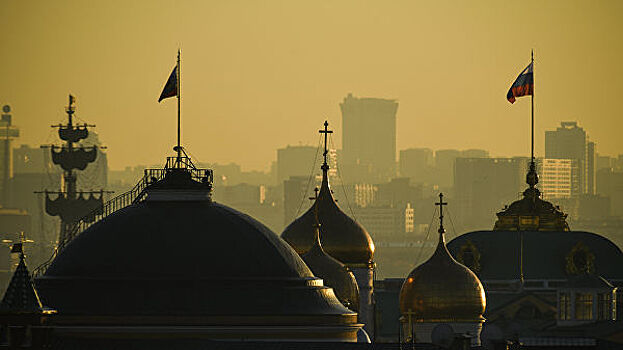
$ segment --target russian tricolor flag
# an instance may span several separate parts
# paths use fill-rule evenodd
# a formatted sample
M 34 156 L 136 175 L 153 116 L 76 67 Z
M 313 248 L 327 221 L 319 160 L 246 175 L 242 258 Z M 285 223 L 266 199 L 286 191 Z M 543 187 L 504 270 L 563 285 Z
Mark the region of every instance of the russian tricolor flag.
M 520 74 L 515 81 L 509 90 L 507 94 L 507 98 L 510 103 L 514 103 L 517 97 L 525 96 L 533 94 L 534 83 L 533 76 L 533 63 L 530 63 Z

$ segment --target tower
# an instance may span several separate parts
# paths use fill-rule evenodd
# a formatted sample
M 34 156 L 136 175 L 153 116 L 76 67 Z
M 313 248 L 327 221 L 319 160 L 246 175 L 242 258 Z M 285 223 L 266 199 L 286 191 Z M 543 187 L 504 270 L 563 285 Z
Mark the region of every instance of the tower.
M 343 150 L 344 177 L 346 182 L 351 183 L 363 182 L 370 183 L 385 182 L 396 175 L 396 115 L 398 104 L 395 100 L 372 98 L 357 98 L 349 94 L 340 105 L 342 114 Z
M 103 190 L 97 191 L 77 191 L 77 178 L 75 170 L 83 170 L 96 159 L 99 146 L 95 145 L 85 147 L 80 142 L 89 136 L 88 128 L 95 125 L 75 124 L 73 119 L 75 111 L 75 98 L 69 94 L 69 101 L 66 111 L 68 118 L 68 124 L 60 124 L 52 126 L 58 129 L 59 138 L 66 143 L 60 146 L 50 146 L 53 163 L 60 166 L 63 170 L 63 188 L 57 192 L 45 191 L 45 208 L 47 213 L 52 216 L 61 216 L 61 226 L 59 242 L 65 241 L 71 225 L 87 215 L 96 211 L 103 206 Z M 57 197 L 52 199 L 53 195 Z
M 0 147 L 0 205 L 6 206 L 8 202 L 8 195 L 9 181 L 12 174 L 12 162 L 11 157 L 12 153 L 11 146 L 11 140 L 19 136 L 19 129 L 12 125 L 12 120 L 11 109 L 9 105 L 2 106 L 2 113 L 0 121 L 0 138 L 2 143 Z

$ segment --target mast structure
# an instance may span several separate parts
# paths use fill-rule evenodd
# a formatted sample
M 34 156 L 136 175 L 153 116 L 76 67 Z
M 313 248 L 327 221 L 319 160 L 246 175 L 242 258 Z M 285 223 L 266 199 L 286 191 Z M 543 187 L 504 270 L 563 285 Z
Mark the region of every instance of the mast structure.
M 178 49 L 177 60 L 177 145 L 176 149 L 177 153 L 177 162 L 180 163 L 182 155 L 181 140 L 181 60 L 180 49 Z
M 76 109 L 74 96 L 69 95 L 69 101 L 66 110 L 68 120 L 67 124 L 52 125 L 53 128 L 58 128 L 59 138 L 65 143 L 60 146 L 53 145 L 49 146 L 42 146 L 42 148 L 50 148 L 53 163 L 60 166 L 63 170 L 63 188 L 58 191 L 45 191 L 45 208 L 48 215 L 61 217 L 61 224 L 59 242 L 63 241 L 74 223 L 103 206 L 103 198 L 104 190 L 94 191 L 78 191 L 77 186 L 77 177 L 76 170 L 85 170 L 88 164 L 96 161 L 98 149 L 103 148 L 97 145 L 85 146 L 80 142 L 88 137 L 89 133 L 88 128 L 96 126 L 85 123 L 81 125 L 74 123 L 73 117 Z

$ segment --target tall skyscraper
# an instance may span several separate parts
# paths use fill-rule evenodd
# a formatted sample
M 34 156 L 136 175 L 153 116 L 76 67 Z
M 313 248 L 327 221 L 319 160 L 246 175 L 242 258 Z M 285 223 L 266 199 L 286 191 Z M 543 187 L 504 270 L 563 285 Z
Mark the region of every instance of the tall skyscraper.
M 555 130 L 545 131 L 545 158 L 556 159 L 573 159 L 577 160 L 580 171 L 579 177 L 580 185 L 580 193 L 595 193 L 589 186 L 589 181 L 594 188 L 594 143 L 592 147 L 592 158 L 588 154 L 588 137 L 586 131 L 577 125 L 577 122 L 561 122 L 561 126 Z M 590 161 L 591 165 L 589 166 L 589 157 Z M 589 167 L 593 169 L 591 172 Z
M 350 93 L 340 105 L 342 114 L 343 150 L 343 158 L 344 180 L 348 183 L 355 183 L 359 182 L 368 183 L 385 182 L 396 175 L 396 115 L 398 104 L 395 100 L 372 98 L 356 98 Z

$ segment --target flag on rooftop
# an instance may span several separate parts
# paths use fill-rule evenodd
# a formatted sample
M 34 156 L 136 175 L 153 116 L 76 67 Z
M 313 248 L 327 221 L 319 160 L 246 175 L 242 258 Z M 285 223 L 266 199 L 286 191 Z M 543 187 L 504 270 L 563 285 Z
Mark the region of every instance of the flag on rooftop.
M 520 74 L 512 85 L 507 94 L 507 99 L 510 103 L 514 103 L 517 97 L 525 96 L 533 94 L 534 83 L 533 76 L 533 63 L 530 63 Z
M 178 69 L 177 65 L 176 65 L 173 70 L 168 79 L 165 85 L 158 101 L 159 102 L 164 99 L 171 97 L 178 96 L 178 84 L 177 69 Z

